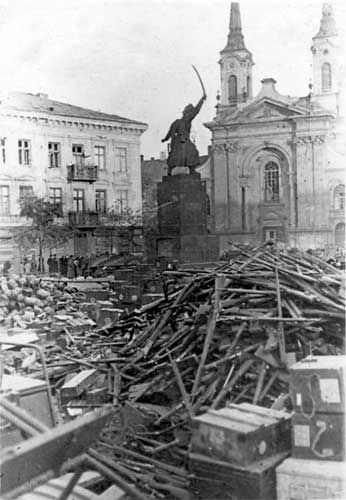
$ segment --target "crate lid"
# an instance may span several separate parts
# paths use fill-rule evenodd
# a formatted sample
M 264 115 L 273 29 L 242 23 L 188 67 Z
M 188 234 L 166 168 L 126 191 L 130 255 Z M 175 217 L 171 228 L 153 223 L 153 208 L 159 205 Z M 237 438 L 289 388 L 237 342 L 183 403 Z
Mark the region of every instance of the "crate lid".
M 242 405 L 229 405 L 228 407 L 217 410 L 210 410 L 204 414 L 194 418 L 194 422 L 197 422 L 209 425 L 209 426 L 232 430 L 237 432 L 246 434 L 255 431 L 261 427 L 276 425 L 280 420 L 290 418 L 290 413 L 273 411 L 248 404 Z M 282 413 L 282 415 L 277 415 L 277 413 Z
M 290 368 L 290 370 L 308 370 L 331 369 L 335 370 L 342 369 L 346 369 L 346 355 L 340 355 L 338 356 L 308 356 L 302 360 L 294 364 Z
M 20 393 L 25 392 L 32 389 L 42 388 L 46 387 L 46 382 L 41 380 L 33 379 L 28 377 L 24 377 L 17 375 L 8 375 L 4 374 L 2 381 L 2 391 L 15 391 Z
M 329 478 L 344 479 L 346 476 L 346 462 L 326 460 L 327 461 L 301 459 L 290 457 L 280 464 L 276 470 L 277 474 L 291 474 L 297 476 L 323 478 L 327 479 Z

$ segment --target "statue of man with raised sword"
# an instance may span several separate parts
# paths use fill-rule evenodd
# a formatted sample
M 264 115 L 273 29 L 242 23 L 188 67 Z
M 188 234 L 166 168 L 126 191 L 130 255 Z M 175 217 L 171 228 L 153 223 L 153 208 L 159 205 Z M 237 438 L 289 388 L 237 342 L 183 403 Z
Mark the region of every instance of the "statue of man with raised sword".
M 168 175 L 171 175 L 172 170 L 176 167 L 188 167 L 190 174 L 194 173 L 196 167 L 200 164 L 199 157 L 199 153 L 196 147 L 193 143 L 190 138 L 191 125 L 192 121 L 199 112 L 207 96 L 205 90 L 202 80 L 197 70 L 194 65 L 193 67 L 201 84 L 203 94 L 196 106 L 189 104 L 184 108 L 182 117 L 176 120 L 172 123 L 166 136 L 161 142 L 164 142 L 170 139 L 170 150 L 167 161 L 168 169 Z

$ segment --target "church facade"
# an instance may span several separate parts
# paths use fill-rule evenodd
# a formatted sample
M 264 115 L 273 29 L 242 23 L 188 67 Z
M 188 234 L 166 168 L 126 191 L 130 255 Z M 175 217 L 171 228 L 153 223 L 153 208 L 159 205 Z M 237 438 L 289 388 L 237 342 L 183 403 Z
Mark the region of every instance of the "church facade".
M 254 63 L 251 52 L 246 48 L 241 26 L 239 3 L 232 3 L 227 45 L 221 52 L 220 64 L 221 90 L 216 116 L 212 122 L 204 124 L 212 131 L 211 163 L 212 181 L 212 206 L 214 217 L 214 231 L 219 237 L 221 250 L 226 248 L 231 241 L 256 245 L 270 239 L 277 239 L 289 246 L 303 249 L 328 247 L 334 249 L 344 246 L 345 227 L 345 133 L 341 95 L 341 58 L 335 21 L 330 4 L 323 4 L 320 28 L 312 41 L 313 79 L 309 95 L 302 97 L 293 97 L 282 95 L 277 91 L 274 78 L 262 79 L 262 88 L 257 96 L 252 97 L 252 68 Z

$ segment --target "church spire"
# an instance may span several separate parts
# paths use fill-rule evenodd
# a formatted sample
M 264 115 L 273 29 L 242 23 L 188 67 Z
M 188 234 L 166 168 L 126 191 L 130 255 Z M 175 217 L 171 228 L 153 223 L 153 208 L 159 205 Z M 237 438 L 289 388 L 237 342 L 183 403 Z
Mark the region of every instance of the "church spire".
M 318 104 L 331 111 L 338 112 L 338 104 L 340 97 L 341 66 L 342 58 L 341 49 L 339 45 L 335 20 L 333 14 L 331 3 L 324 3 L 322 9 L 322 16 L 318 33 L 313 37 L 313 41 L 311 49 L 313 60 L 313 93 L 312 97 Z
M 229 29 L 227 44 L 223 51 L 246 50 L 244 41 L 244 37 L 242 33 L 241 20 L 239 2 L 232 2 L 231 7 Z
M 252 70 L 253 62 L 251 52 L 246 48 L 242 31 L 239 2 L 232 2 L 231 6 L 229 28 L 228 38 L 226 46 L 221 52 L 220 66 L 221 86 L 221 106 L 237 106 L 245 103 L 252 98 Z
M 323 3 L 322 12 L 322 17 L 320 23 L 320 27 L 319 31 L 313 39 L 320 38 L 335 36 L 337 35 L 337 32 L 335 20 L 333 16 L 332 4 L 328 3 Z

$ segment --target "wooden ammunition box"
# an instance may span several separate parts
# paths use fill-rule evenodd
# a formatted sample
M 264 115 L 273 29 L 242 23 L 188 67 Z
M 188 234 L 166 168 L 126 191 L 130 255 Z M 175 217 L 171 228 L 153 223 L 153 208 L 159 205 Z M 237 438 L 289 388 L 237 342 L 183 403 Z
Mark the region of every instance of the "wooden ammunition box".
M 296 458 L 307 459 L 340 461 L 345 460 L 345 416 L 341 414 L 319 413 L 314 415 L 311 419 L 301 414 L 295 414 L 292 418 L 292 456 Z
M 341 500 L 346 498 L 346 463 L 332 461 L 324 462 L 313 460 L 308 460 L 293 458 L 288 458 L 277 467 L 276 474 L 277 500 L 308 500 L 335 499 Z
M 191 487 L 201 499 L 210 500 L 276 500 L 276 477 L 275 470 L 278 465 L 287 457 L 288 453 L 282 453 L 265 459 L 245 467 L 241 467 L 198 454 L 189 453 L 189 469 L 192 474 Z
M 98 371 L 95 369 L 88 369 L 80 372 L 74 376 L 67 382 L 66 381 L 60 390 L 60 398 L 63 405 L 65 403 L 71 399 L 79 396 L 83 393 L 85 389 L 91 386 L 96 380 L 98 376 Z
M 126 304 L 130 304 L 132 303 L 134 304 L 140 302 L 141 297 L 140 296 L 140 291 L 139 286 L 133 285 L 127 285 L 123 287 L 122 288 L 120 292 L 119 291 L 118 298 L 119 302 Z
M 315 413 L 345 413 L 345 386 L 346 364 L 346 356 L 308 356 L 307 358 L 291 366 L 290 373 L 291 377 L 290 384 L 290 391 L 295 412 L 311 416 Z
M 8 392 L 10 401 L 14 403 L 38 420 L 49 427 L 53 427 L 55 424 L 54 419 L 49 402 L 47 384 L 43 381 L 17 375 L 8 375 L 4 374 L 2 382 L 2 390 L 4 395 Z M 23 439 L 22 435 L 15 427 L 4 420 L 1 424 L 0 433 L 0 442 L 2 448 L 15 444 Z
M 290 439 L 290 425 L 291 415 L 286 412 L 273 410 L 246 403 L 237 405 L 232 404 L 225 408 L 218 410 L 210 410 L 205 414 L 194 418 L 191 445 L 191 452 L 205 455 L 242 466 L 246 466 L 257 461 L 279 453 L 289 451 L 291 446 Z

